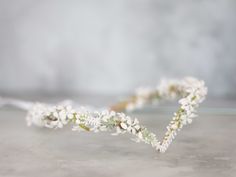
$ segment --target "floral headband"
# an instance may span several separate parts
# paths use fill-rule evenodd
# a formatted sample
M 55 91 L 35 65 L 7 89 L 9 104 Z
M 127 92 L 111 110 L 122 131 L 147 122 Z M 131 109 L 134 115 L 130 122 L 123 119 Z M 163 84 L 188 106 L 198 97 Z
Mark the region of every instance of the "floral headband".
M 134 136 L 133 140 L 137 142 L 142 142 L 149 144 L 159 152 L 165 152 L 177 134 L 177 131 L 181 130 L 183 126 L 191 123 L 193 118 L 196 117 L 196 109 L 203 100 L 204 100 L 207 93 L 207 89 L 204 84 L 204 82 L 191 77 L 188 77 L 181 80 L 162 80 L 159 86 L 153 89 L 149 88 L 139 88 L 134 95 L 121 102 L 120 102 L 109 107 L 103 111 L 95 111 L 82 107 L 76 108 L 72 108 L 72 106 L 63 104 L 55 106 L 42 103 L 33 103 L 10 99 L 2 99 L 2 103 L 0 98 L 0 105 L 9 104 L 19 107 L 28 111 L 26 119 L 29 126 L 33 124 L 37 126 L 56 129 L 61 128 L 68 124 L 72 124 L 72 131 L 90 131 L 94 132 L 111 131 L 113 135 L 128 133 Z M 148 130 L 147 128 L 139 123 L 138 119 L 134 118 L 134 119 L 122 112 L 127 111 L 131 111 L 138 108 L 142 108 L 145 104 L 151 104 L 163 100 L 173 100 L 180 97 L 179 103 L 181 107 L 175 112 L 173 117 L 167 127 L 167 130 L 162 140 L 157 139 L 156 135 Z

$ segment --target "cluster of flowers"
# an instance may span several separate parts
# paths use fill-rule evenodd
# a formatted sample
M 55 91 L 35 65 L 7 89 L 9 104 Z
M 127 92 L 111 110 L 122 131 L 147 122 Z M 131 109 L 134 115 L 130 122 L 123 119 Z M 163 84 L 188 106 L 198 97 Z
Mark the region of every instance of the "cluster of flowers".
M 183 96 L 183 98 L 179 100 L 179 104 L 181 105 L 179 109 L 174 115 L 172 119 L 167 127 L 167 131 L 162 142 L 160 152 L 165 152 L 168 147 L 175 137 L 177 133 L 177 131 L 180 131 L 184 125 L 191 124 L 194 117 L 197 117 L 196 110 L 200 103 L 204 100 L 207 93 L 207 89 L 204 85 L 204 82 L 202 81 L 197 80 L 193 78 L 187 78 L 176 84 L 177 90 L 179 96 Z
M 101 111 L 103 112 L 91 111 L 84 108 L 80 108 L 75 110 L 70 106 L 51 106 L 39 103 L 35 104 L 29 111 L 27 117 L 28 125 L 35 124 L 33 125 L 42 126 L 50 128 L 61 128 L 69 123 L 73 124 L 72 130 L 79 131 L 83 130 L 96 132 L 103 131 L 115 131 L 111 134 L 116 135 L 125 133 L 129 133 L 135 136 L 135 142 L 144 142 L 151 145 L 157 150 L 164 153 L 175 137 L 178 131 L 180 131 L 183 126 L 192 122 L 192 118 L 196 117 L 196 109 L 198 106 L 204 99 L 207 93 L 207 89 L 205 86 L 203 81 L 200 81 L 194 78 L 186 78 L 182 80 L 163 80 L 159 86 L 155 89 L 139 89 L 134 96 L 125 105 L 125 110 L 132 110 L 136 108 L 140 108 L 145 104 L 154 102 L 158 100 L 167 99 L 174 99 L 178 97 L 183 97 L 179 100 L 180 106 L 179 110 L 174 115 L 167 128 L 167 132 L 166 132 L 162 142 L 157 139 L 155 134 L 151 132 L 145 127 L 140 125 L 137 119 L 132 119 L 123 113 L 119 113 L 112 111 Z
M 160 147 L 160 143 L 157 139 L 155 134 L 151 132 L 145 127 L 140 125 L 138 120 L 125 115 L 124 113 L 117 113 L 113 111 L 107 111 L 107 110 L 99 112 L 97 111 L 90 111 L 82 107 L 75 110 L 70 106 L 51 106 L 39 103 L 36 103 L 33 107 L 28 113 L 26 120 L 29 126 L 33 124 L 41 127 L 54 128 L 61 128 L 68 124 L 73 124 L 72 131 L 91 131 L 95 132 L 104 131 L 113 131 L 112 135 L 117 135 L 127 133 L 129 133 L 135 136 L 134 140 L 137 142 L 144 142 L 151 145 L 158 150 Z
M 191 77 L 187 77 L 182 80 L 162 80 L 160 84 L 156 89 L 144 88 L 138 89 L 132 100 L 128 102 L 125 109 L 128 111 L 131 111 L 137 108 L 140 108 L 146 104 L 162 100 L 172 100 L 181 97 L 183 98 L 178 101 L 181 106 L 178 111 L 174 114 L 173 118 L 167 127 L 167 132 L 166 132 L 160 147 L 160 152 L 165 152 L 168 147 L 175 137 L 177 133 L 183 126 L 192 122 L 192 118 L 196 117 L 196 109 L 203 100 L 204 100 L 207 93 L 207 89 L 204 84 L 204 82 Z

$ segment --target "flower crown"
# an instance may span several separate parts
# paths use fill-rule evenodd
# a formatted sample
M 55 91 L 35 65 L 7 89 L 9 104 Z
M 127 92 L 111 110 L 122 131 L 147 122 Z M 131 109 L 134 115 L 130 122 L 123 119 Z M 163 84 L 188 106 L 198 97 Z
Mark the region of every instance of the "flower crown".
M 9 103 L 28 110 L 28 113 L 26 119 L 29 126 L 33 124 L 37 126 L 57 129 L 58 128 L 62 128 L 68 124 L 72 124 L 72 131 L 90 131 L 95 132 L 108 131 L 112 131 L 112 135 L 117 135 L 127 133 L 133 134 L 135 142 L 143 142 L 149 144 L 159 152 L 165 152 L 177 134 L 177 131 L 181 130 L 183 126 L 191 123 L 193 118 L 196 117 L 196 109 L 200 103 L 204 100 L 207 93 L 207 89 L 205 86 L 203 81 L 188 77 L 181 80 L 162 80 L 159 86 L 153 89 L 149 88 L 141 88 L 136 91 L 134 95 L 121 102 L 120 102 L 109 107 L 103 111 L 95 111 L 82 107 L 74 108 L 70 105 L 65 105 L 65 104 L 54 106 L 42 103 L 34 103 L 34 104 L 27 102 L 7 100 Z M 179 101 L 180 107 L 174 114 L 173 118 L 167 126 L 167 130 L 162 140 L 157 139 L 156 135 L 148 130 L 146 127 L 140 124 L 137 118 L 132 119 L 131 117 L 123 113 L 123 111 L 131 111 L 138 108 L 142 108 L 144 105 L 154 103 L 161 100 L 172 100 L 177 98 L 181 98 Z

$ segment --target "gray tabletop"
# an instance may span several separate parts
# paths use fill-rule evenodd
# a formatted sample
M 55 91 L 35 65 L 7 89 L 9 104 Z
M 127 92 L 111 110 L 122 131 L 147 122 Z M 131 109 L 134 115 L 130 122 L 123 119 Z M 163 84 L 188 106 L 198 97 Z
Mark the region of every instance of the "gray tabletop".
M 200 116 L 189 126 L 184 128 L 179 134 L 166 153 L 162 154 L 156 152 L 149 146 L 141 143 L 137 144 L 130 140 L 130 135 L 112 136 L 107 133 L 72 132 L 69 127 L 59 130 L 55 130 L 33 127 L 27 127 L 24 119 L 26 112 L 13 108 L 7 107 L 0 109 L 0 176 L 3 177 L 35 177 L 40 176 L 59 177 L 70 176 L 89 177 L 93 176 L 102 177 L 120 176 L 118 177 L 133 176 L 139 177 L 148 176 L 175 177 L 179 176 L 194 177 L 204 176 L 211 177 L 236 177 L 236 116 L 234 107 L 231 109 L 224 109 L 220 107 L 214 108 L 205 103 L 200 112 Z M 172 114 L 168 106 L 161 109 L 141 111 L 131 114 L 139 119 L 145 125 L 155 132 L 158 132 L 158 136 L 162 137 L 166 126 Z

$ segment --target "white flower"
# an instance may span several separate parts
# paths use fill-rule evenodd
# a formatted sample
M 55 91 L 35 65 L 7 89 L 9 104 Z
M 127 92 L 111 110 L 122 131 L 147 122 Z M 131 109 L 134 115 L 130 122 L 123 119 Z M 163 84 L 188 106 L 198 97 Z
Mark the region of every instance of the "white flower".
M 68 118 L 69 119 L 73 119 L 74 117 L 75 110 L 73 110 L 71 106 L 66 106 L 66 114 Z
M 125 130 L 128 128 L 127 124 L 123 122 L 119 124 L 121 125 L 120 126 Z
M 59 113 L 59 116 L 61 120 L 63 123 L 64 124 L 66 124 L 68 122 L 65 110 L 61 110 Z
M 31 126 L 33 124 L 37 126 L 41 127 L 45 125 L 43 119 L 45 113 L 47 109 L 47 106 L 43 104 L 37 103 L 28 111 L 28 113 L 26 119 L 28 127 L 29 126 Z

